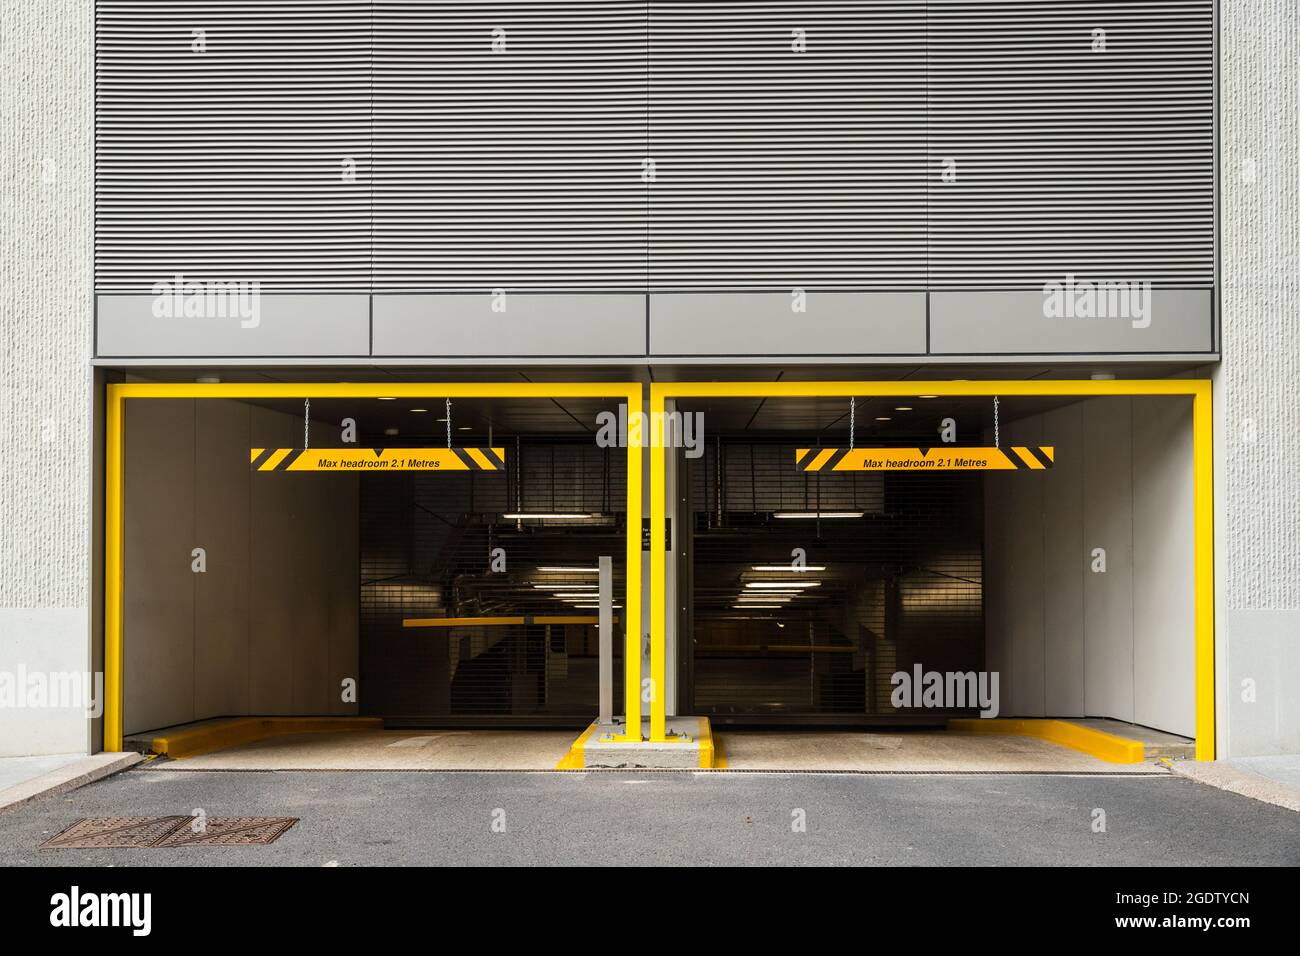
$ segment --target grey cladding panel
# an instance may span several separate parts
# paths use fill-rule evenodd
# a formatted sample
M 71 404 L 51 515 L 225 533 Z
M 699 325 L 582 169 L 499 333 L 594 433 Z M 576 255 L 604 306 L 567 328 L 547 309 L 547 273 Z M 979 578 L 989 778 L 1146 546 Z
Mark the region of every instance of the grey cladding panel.
M 376 296 L 374 303 L 374 355 L 379 356 L 568 356 L 645 355 L 645 297 L 641 295 L 584 295 L 508 294 L 504 296 L 481 295 L 400 295 Z
M 931 351 L 935 354 L 977 354 L 1200 353 L 1212 351 L 1210 290 L 1151 290 L 1148 298 L 1149 324 L 1142 327 L 1147 318 L 1135 319 L 1116 312 L 1107 317 L 1050 317 L 1044 313 L 1045 293 L 1041 290 L 1010 292 L 936 292 L 931 295 Z

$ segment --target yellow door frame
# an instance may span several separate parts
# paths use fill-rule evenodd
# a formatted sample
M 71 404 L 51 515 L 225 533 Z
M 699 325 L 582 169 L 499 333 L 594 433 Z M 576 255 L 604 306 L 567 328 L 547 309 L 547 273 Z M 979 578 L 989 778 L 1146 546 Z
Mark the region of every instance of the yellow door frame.
M 665 457 L 663 431 L 665 404 L 668 398 L 716 398 L 917 397 L 921 395 L 974 397 L 1017 396 L 1101 397 L 1190 396 L 1193 402 L 1194 601 L 1196 759 L 1215 760 L 1215 665 L 1214 648 L 1212 396 L 1209 379 L 1163 379 L 1159 380 L 960 381 L 780 382 L 690 382 L 652 383 L 650 390 L 650 590 L 650 740 L 666 741 L 665 695 L 659 690 L 666 686 L 665 504 Z
M 330 383 L 308 384 L 262 383 L 128 383 L 107 385 L 106 431 L 104 640 L 105 700 L 103 720 L 103 744 L 105 751 L 120 751 L 123 745 L 124 583 L 124 402 L 128 399 L 209 399 L 442 398 L 616 398 L 627 402 L 630 426 L 627 441 L 627 514 L 625 626 L 625 701 L 628 727 L 636 730 L 625 738 L 641 740 L 641 655 L 642 529 L 642 431 L 631 424 L 638 422 L 643 402 L 641 384 L 622 382 L 571 383 L 418 383 Z

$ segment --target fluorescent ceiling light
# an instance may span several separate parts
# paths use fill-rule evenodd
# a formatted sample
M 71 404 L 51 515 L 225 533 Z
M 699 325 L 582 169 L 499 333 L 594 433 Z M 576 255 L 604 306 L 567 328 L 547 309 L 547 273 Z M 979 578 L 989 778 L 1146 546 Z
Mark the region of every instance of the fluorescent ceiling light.
M 751 570 L 758 572 L 782 572 L 801 573 L 809 571 L 818 572 L 827 570 L 825 566 L 815 565 L 810 565 L 805 567 L 797 568 L 786 565 L 759 565 L 752 566 Z
M 781 519 L 850 518 L 863 518 L 864 512 L 858 511 L 856 512 L 778 512 L 773 514 L 774 518 Z
M 548 519 L 560 519 L 579 520 L 603 518 L 603 514 L 579 513 L 506 513 L 501 516 L 505 519 L 535 520 Z
M 753 604 L 732 605 L 732 609 L 780 609 L 781 605 Z
M 888 416 L 878 416 L 874 419 L 877 421 L 887 422 L 893 420 Z
M 739 595 L 736 600 L 744 603 L 763 602 L 790 603 L 793 599 L 793 595 L 785 595 L 764 593 L 760 595 Z
M 569 593 L 555 593 L 550 596 L 561 599 L 591 600 L 594 595 L 589 592 L 575 592 Z
M 555 590 L 566 591 L 581 589 L 594 589 L 598 588 L 598 584 L 578 583 L 557 583 L 555 584 L 535 584 L 531 586 L 535 589 Z
M 599 568 L 574 567 L 552 566 L 543 566 L 536 569 L 542 572 L 565 573 L 587 573 L 594 574 L 599 573 Z
M 413 413 L 427 413 L 429 409 L 425 408 L 412 408 L 408 410 Z
M 894 411 L 905 412 L 913 410 L 913 408 L 909 406 L 897 406 Z
M 924 399 L 935 399 L 939 396 L 935 395 L 921 395 L 917 398 Z
M 397 399 L 392 396 L 386 396 L 384 397 L 379 397 L 378 400 L 381 401 L 394 401 Z
M 794 581 L 788 582 L 750 582 L 745 584 L 746 589 L 771 589 L 786 590 L 807 588 L 821 586 L 821 581 L 810 582 Z

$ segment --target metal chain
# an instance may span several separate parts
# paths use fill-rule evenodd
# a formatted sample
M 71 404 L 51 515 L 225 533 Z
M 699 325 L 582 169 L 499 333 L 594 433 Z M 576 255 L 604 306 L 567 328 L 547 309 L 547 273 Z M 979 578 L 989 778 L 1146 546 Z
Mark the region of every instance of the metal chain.
M 309 449 L 310 403 L 310 399 L 304 399 L 304 427 L 303 446 L 304 450 Z
M 855 396 L 850 398 L 850 423 L 849 450 L 852 451 L 855 445 L 855 422 L 856 400 Z
M 449 397 L 445 401 L 446 437 L 447 448 L 451 449 L 452 445 L 451 402 Z
M 994 428 L 995 448 L 1000 448 L 999 410 L 999 398 L 995 395 L 993 408 L 994 416 Z

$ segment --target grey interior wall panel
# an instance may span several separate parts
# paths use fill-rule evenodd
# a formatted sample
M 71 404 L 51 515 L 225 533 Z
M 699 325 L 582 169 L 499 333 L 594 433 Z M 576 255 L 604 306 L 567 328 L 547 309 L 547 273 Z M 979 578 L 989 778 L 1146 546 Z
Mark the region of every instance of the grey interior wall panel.
M 603 295 L 493 294 L 485 291 L 472 295 L 377 295 L 374 300 L 374 355 L 379 356 L 533 356 L 645 355 L 646 346 L 646 300 L 644 295 Z
M 247 288 L 240 292 L 205 296 L 202 306 L 186 292 L 178 306 L 168 293 L 158 297 L 151 295 L 101 295 L 97 297 L 97 353 L 104 357 L 227 357 L 358 356 L 370 353 L 369 297 L 355 294 L 261 294 Z M 194 302 L 200 314 L 179 314 L 188 309 L 187 302 Z M 158 303 L 169 298 L 169 316 Z
M 925 284 L 925 3 L 920 0 L 777 2 L 769 0 L 715 4 L 651 1 L 649 5 L 649 148 L 657 174 L 649 190 L 651 290 L 900 289 Z
M 1195 704 L 1194 602 L 1188 598 L 1194 578 L 1194 540 L 1192 458 L 1192 411 L 1190 401 L 1179 397 L 1153 397 L 1133 400 L 1133 483 L 1134 641 L 1135 721 L 1142 725 L 1158 727 L 1190 737 L 1195 736 Z
M 1134 692 L 1132 458 L 1132 402 L 1127 396 L 1089 400 L 1083 408 L 1083 461 L 1084 475 L 1083 516 L 1085 559 L 1088 572 L 1084 579 L 1084 680 L 1085 712 L 1089 715 L 1134 721 Z M 1106 572 L 1091 571 L 1093 549 L 1105 549 Z
M 1205 353 L 1213 350 L 1212 293 L 1207 290 L 1140 289 L 1127 297 L 1128 316 L 1123 312 L 1126 295 L 1117 291 L 1113 299 L 1107 290 L 1102 316 L 1057 315 L 1047 293 L 1041 288 L 1031 291 L 936 291 L 930 295 L 930 350 L 935 354 L 992 354 Z M 1076 303 L 1080 293 L 1076 282 Z
M 468 293 L 497 288 L 515 291 L 623 290 L 645 286 L 647 184 L 641 176 L 646 150 L 646 3 L 632 0 L 593 0 L 432 3 L 409 0 L 376 0 L 374 7 L 374 132 L 376 175 L 374 202 L 374 277 L 377 291 L 438 291 Z
M 195 715 L 195 574 L 191 569 L 191 552 L 195 546 L 195 403 L 191 400 L 164 400 L 152 402 L 126 402 L 125 421 L 124 655 L 123 708 L 126 734 L 192 721 Z
M 1056 447 L 1053 468 L 1042 474 L 1043 500 L 1042 516 L 1044 609 L 1044 657 L 1045 709 L 1048 716 L 1084 716 L 1084 575 L 1088 573 L 1081 516 L 1083 503 L 1082 404 L 1077 403 L 1042 414 L 1042 443 Z
M 920 293 L 805 293 L 806 311 L 798 312 L 791 307 L 795 300 L 789 292 L 777 293 L 707 293 L 651 294 L 650 299 L 650 352 L 657 356 L 742 355 L 760 356 L 917 354 L 925 351 L 925 296 Z
M 928 168 L 929 273 L 932 288 L 1025 288 L 1072 274 L 1090 278 L 1152 282 L 1161 287 L 1209 288 L 1214 278 L 1214 0 L 999 0 L 929 0 Z M 951 182 L 942 178 L 945 168 L 956 173 Z
M 206 551 L 206 573 L 195 575 L 194 660 L 195 664 L 194 719 L 249 713 L 250 541 L 251 522 L 249 489 L 250 405 L 234 402 L 195 401 L 195 449 L 194 542 Z
M 355 714 L 358 706 L 341 701 L 341 680 L 357 676 L 358 489 L 356 476 L 250 473 L 248 450 L 255 445 L 300 446 L 302 418 L 242 403 L 167 399 L 128 401 L 126 433 L 127 536 L 126 547 L 126 732 L 132 733 L 215 716 L 253 714 Z M 337 428 L 318 421 L 311 432 L 314 446 L 337 440 Z M 207 549 L 207 572 L 191 572 L 191 548 Z

